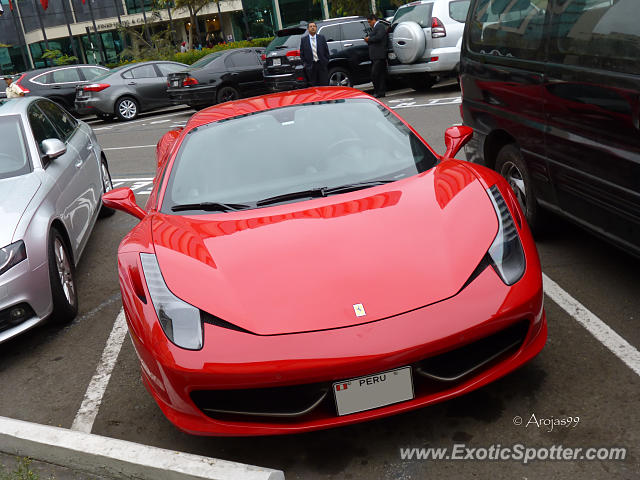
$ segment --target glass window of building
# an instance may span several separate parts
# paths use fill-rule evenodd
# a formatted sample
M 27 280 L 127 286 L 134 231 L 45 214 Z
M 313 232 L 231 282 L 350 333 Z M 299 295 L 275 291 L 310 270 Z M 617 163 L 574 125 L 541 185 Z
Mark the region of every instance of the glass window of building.
M 322 5 L 320 1 L 316 3 L 312 0 L 280 0 L 279 3 L 283 27 L 298 25 L 302 21 L 308 21 L 322 19 Z

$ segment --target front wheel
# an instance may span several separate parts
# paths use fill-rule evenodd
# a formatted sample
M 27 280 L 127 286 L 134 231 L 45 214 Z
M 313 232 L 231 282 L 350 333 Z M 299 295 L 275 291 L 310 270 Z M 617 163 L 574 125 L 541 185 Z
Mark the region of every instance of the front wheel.
M 116 102 L 115 109 L 116 114 L 120 120 L 129 121 L 135 119 L 138 115 L 139 111 L 139 107 L 137 102 L 135 99 L 128 97 L 123 97 Z
M 106 159 L 103 157 L 101 160 L 101 165 L 100 169 L 102 186 L 103 186 L 102 192 L 103 194 L 113 189 L 112 179 L 111 178 Z M 102 218 L 112 216 L 116 211 L 106 206 L 101 202 L 99 217 Z
M 501 174 L 507 181 L 514 193 L 531 229 L 535 233 L 540 233 L 542 229 L 543 217 L 543 212 L 536 200 L 531 177 L 526 164 L 523 159 L 520 149 L 514 144 L 509 144 L 502 147 L 497 156 L 495 170 Z
M 51 232 L 49 241 L 48 252 L 49 273 L 53 306 L 52 320 L 58 323 L 67 323 L 74 319 L 78 311 L 78 299 L 75 278 L 75 268 L 65 241 L 62 235 L 55 227 Z
M 233 87 L 229 86 L 222 86 L 217 93 L 217 102 L 222 103 L 235 100 L 239 98 L 239 93 L 237 89 Z
M 341 67 L 334 67 L 329 72 L 329 86 L 352 87 L 352 81 L 349 72 L 345 69 Z

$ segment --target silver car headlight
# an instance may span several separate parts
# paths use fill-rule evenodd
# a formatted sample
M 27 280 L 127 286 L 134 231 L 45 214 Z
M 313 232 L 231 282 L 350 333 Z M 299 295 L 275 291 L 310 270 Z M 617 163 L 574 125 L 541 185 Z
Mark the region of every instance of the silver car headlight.
M 23 241 L 20 240 L 0 249 L 0 275 L 4 274 L 8 270 L 27 258 L 25 245 Z
M 499 227 L 497 235 L 488 251 L 492 266 L 506 285 L 512 285 L 518 281 L 524 274 L 526 263 L 523 249 L 514 220 L 498 187 L 494 185 L 490 188 L 487 191 L 492 201 L 499 223 Z
M 149 293 L 159 321 L 164 332 L 171 342 L 182 348 L 192 350 L 200 350 L 203 345 L 203 332 L 201 314 L 200 310 L 175 296 L 168 288 L 163 278 L 155 255 L 141 253 L 140 257 Z

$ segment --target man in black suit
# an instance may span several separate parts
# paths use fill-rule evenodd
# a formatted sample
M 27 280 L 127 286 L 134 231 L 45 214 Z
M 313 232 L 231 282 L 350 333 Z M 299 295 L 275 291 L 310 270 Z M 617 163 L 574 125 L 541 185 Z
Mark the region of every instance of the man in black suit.
M 327 42 L 323 35 L 317 33 L 317 26 L 315 22 L 309 22 L 308 27 L 308 31 L 309 35 L 301 37 L 300 54 L 307 76 L 311 86 L 328 86 L 329 82 L 328 73 L 329 51 Z
M 369 56 L 372 63 L 371 72 L 371 76 L 374 88 L 374 97 L 379 98 L 385 97 L 386 91 L 387 55 L 387 50 L 388 36 L 386 26 L 378 20 L 375 15 L 371 14 L 366 18 L 373 31 L 364 39 L 368 44 L 369 52 Z

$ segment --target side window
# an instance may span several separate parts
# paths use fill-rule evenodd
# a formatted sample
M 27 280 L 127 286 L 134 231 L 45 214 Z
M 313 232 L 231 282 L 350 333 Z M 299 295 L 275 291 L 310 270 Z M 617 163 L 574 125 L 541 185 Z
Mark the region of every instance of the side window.
M 549 59 L 554 62 L 597 68 L 635 74 L 640 71 L 640 27 L 638 27 L 638 3 L 633 0 L 604 1 L 600 0 L 558 0 L 552 12 L 550 34 Z
M 64 68 L 66 69 L 56 70 L 52 72 L 51 71 L 53 83 L 72 83 L 81 81 L 81 79 L 77 69 L 75 68 Z
M 454 20 L 463 23 L 465 23 L 470 3 L 470 0 L 458 0 L 452 1 L 449 5 L 449 16 Z
M 32 82 L 42 84 L 49 84 L 53 83 L 52 76 L 52 72 L 47 72 L 49 73 L 42 74 L 35 77 L 30 80 Z
M 56 138 L 60 139 L 60 135 L 46 116 L 36 105 L 32 105 L 28 111 L 28 120 L 37 144 L 41 155 L 43 154 L 42 143 L 45 139 Z
M 153 65 L 152 64 L 148 64 L 138 67 L 134 68 L 131 70 L 134 79 L 151 78 L 157 78 L 157 74 Z
M 63 141 L 67 141 L 74 132 L 77 125 L 77 121 L 64 111 L 55 103 L 48 101 L 42 101 L 37 104 L 57 129 L 64 136 Z
M 104 74 L 107 70 L 95 67 L 81 67 L 81 71 L 86 80 L 92 80 L 97 77 Z
M 365 36 L 367 36 L 367 31 L 363 23 L 364 22 L 357 21 L 355 22 L 351 22 L 345 23 L 341 25 L 342 29 L 342 36 L 343 40 L 349 40 L 364 39 Z
M 470 19 L 469 32 L 470 49 L 478 53 L 532 60 L 539 58 L 542 53 L 545 20 L 547 12 L 548 0 L 536 0 L 535 4 L 528 0 L 479 0 L 476 4 Z
M 133 79 L 133 70 L 127 70 L 121 74 L 121 77 L 125 79 Z
M 319 29 L 318 33 L 322 34 L 325 38 L 327 42 L 337 41 L 341 41 L 340 29 L 340 25 L 328 25 Z
M 157 66 L 160 71 L 162 76 L 165 77 L 172 73 L 183 71 L 187 68 L 181 65 L 169 63 L 159 63 L 161 64 L 157 64 Z
M 228 56 L 225 60 L 225 66 L 230 67 L 250 67 L 259 66 L 259 61 L 255 54 L 250 50 L 241 50 L 243 51 L 236 52 Z

